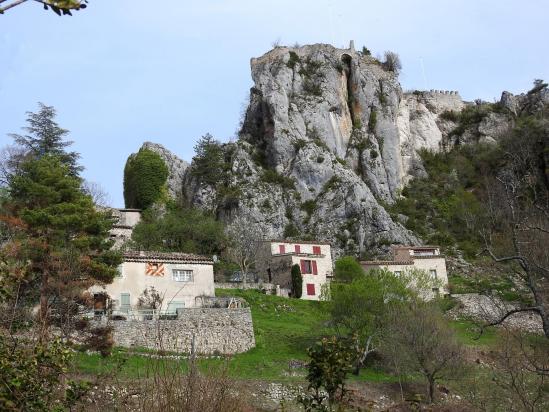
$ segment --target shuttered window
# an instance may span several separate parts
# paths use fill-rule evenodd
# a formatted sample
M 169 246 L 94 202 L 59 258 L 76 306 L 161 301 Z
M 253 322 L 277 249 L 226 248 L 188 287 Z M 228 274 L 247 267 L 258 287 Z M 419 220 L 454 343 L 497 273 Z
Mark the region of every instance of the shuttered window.
M 280 254 L 284 254 L 285 252 L 285 245 L 279 245 L 279 252 Z
M 321 253 L 321 250 L 320 246 L 313 246 L 313 254 L 318 255 L 322 254 Z
M 295 250 L 296 255 L 297 254 L 301 253 L 300 249 L 300 245 L 296 245 L 294 246 Z
M 312 263 L 312 272 L 314 275 L 318 275 L 317 262 L 313 260 Z
M 302 275 L 303 274 L 311 274 L 312 272 L 312 265 L 310 260 L 300 260 L 300 266 Z
M 306 287 L 307 291 L 307 295 L 310 296 L 314 296 L 316 294 L 315 291 L 315 285 L 313 284 L 307 284 Z

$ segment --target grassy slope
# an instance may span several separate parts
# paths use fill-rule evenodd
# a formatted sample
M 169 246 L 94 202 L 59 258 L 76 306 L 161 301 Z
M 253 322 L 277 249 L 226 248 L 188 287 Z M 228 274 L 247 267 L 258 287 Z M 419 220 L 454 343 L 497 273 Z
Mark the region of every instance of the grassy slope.
M 256 291 L 229 290 L 217 289 L 216 296 L 238 296 L 244 298 L 250 305 L 253 319 L 256 347 L 248 352 L 236 355 L 229 360 L 229 374 L 242 379 L 257 379 L 273 381 L 304 380 L 306 369 L 291 370 L 288 363 L 293 360 L 307 361 L 306 349 L 322 336 L 331 333 L 325 325 L 327 320 L 322 310 L 322 302 L 318 302 L 290 299 L 266 295 Z M 122 375 L 130 378 L 142 376 L 153 367 L 156 361 L 132 354 L 121 349 L 115 351 L 115 356 L 106 359 L 94 354 L 77 354 L 77 367 L 79 372 L 87 374 L 107 373 L 116 369 L 117 361 L 121 362 Z M 479 338 L 473 323 L 466 321 L 452 321 L 451 324 L 456 331 L 461 342 L 469 346 L 490 346 L 497 340 L 497 333 L 490 329 Z M 367 368 L 362 371 L 360 376 L 352 379 L 371 381 L 395 381 L 393 377 L 377 370 Z M 202 360 L 201 365 L 205 368 L 218 365 L 224 361 L 217 360 Z M 186 361 L 182 360 L 181 367 L 186 369 Z

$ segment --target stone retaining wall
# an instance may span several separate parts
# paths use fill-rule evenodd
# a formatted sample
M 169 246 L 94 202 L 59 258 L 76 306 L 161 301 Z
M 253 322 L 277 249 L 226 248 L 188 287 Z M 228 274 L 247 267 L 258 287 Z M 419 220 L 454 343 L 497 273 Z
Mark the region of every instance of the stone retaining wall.
M 274 284 L 262 282 L 247 282 L 245 285 L 241 282 L 215 282 L 215 288 L 226 289 L 259 290 L 265 290 L 269 294 L 275 294 L 276 290 L 276 286 Z
M 171 320 L 128 320 L 112 321 L 115 346 L 148 348 L 148 349 L 190 353 L 194 336 L 195 353 L 208 355 L 215 354 L 232 354 L 244 352 L 255 347 L 255 341 L 251 313 L 249 308 L 228 309 L 212 308 L 188 308 L 180 311 L 177 319 Z

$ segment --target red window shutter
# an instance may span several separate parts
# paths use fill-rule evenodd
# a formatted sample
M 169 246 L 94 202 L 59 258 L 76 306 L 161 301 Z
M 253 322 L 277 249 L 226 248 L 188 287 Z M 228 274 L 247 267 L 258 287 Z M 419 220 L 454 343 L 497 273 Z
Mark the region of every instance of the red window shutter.
M 295 245 L 295 253 L 300 254 L 298 253 L 302 253 L 300 251 L 300 245 Z
M 313 284 L 308 284 L 306 285 L 307 289 L 307 295 L 312 296 L 314 296 L 316 294 L 315 291 L 315 285 Z
M 318 275 L 317 264 L 317 262 L 313 260 L 312 263 L 312 271 L 314 275 Z
M 313 246 L 313 254 L 318 255 L 322 254 L 321 253 L 321 250 L 320 246 Z
M 285 252 L 285 245 L 279 245 L 279 252 L 280 254 L 284 254 Z
M 304 260 L 300 260 L 300 267 L 302 275 L 304 272 L 305 274 L 305 262 Z

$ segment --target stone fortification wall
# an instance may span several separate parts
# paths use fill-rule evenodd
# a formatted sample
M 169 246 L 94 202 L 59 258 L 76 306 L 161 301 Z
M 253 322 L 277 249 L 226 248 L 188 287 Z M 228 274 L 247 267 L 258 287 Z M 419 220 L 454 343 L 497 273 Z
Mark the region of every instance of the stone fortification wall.
M 194 335 L 194 346 L 197 354 L 209 355 L 214 354 L 232 354 L 244 352 L 255 347 L 255 341 L 251 313 L 249 308 L 230 309 L 208 308 L 195 309 L 190 308 L 181 310 L 177 319 L 169 320 L 122 320 L 113 322 L 113 338 L 116 346 L 127 347 L 135 347 L 185 353 L 191 353 Z

